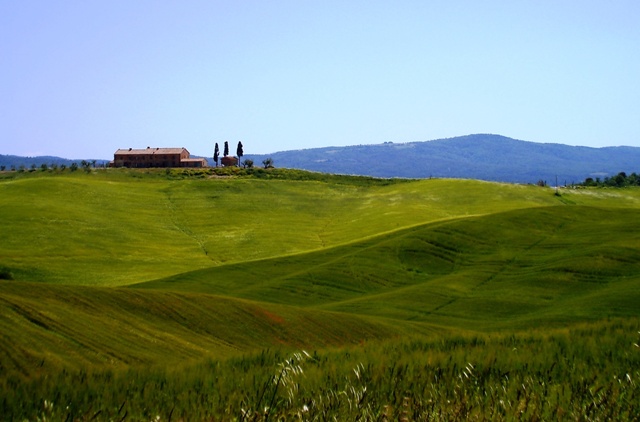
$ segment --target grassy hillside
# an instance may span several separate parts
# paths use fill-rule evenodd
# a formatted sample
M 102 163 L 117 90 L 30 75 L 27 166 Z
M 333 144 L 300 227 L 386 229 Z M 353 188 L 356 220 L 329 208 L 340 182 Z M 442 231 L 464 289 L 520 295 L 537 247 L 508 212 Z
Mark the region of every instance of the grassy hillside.
M 639 316 L 637 304 L 640 300 L 640 224 L 634 223 L 635 209 L 606 210 L 589 207 L 547 207 L 430 223 L 352 243 L 305 254 L 213 267 L 125 288 L 98 288 L 13 281 L 0 284 L 3 335 L 12 348 L 3 350 L 5 356 L 24 356 L 14 365 L 25 373 L 42 361 L 50 365 L 109 365 L 165 363 L 204 356 L 227 356 L 264 347 L 313 348 L 387 338 L 411 332 L 423 333 L 525 329 L 544 323 L 550 327 L 607 318 Z
M 563 191 L 557 196 L 552 189 L 464 180 L 381 180 L 281 171 L 252 173 L 237 171 L 234 177 L 209 171 L 111 171 L 5 174 L 0 180 L 0 268 L 14 280 L 0 280 L 0 372 L 3 376 L 0 410 L 24 419 L 54 414 L 28 411 L 52 395 L 83 406 L 80 419 L 89 419 L 95 396 L 109 396 L 111 410 L 101 406 L 106 418 L 122 419 L 122 384 L 131 375 L 131 395 L 172 413 L 164 388 L 200 391 L 201 371 L 219 367 L 223 378 L 231 376 L 234 359 L 252 363 L 257 352 L 270 348 L 276 354 L 257 365 L 268 372 L 285 353 L 303 348 L 328 358 L 326 374 L 339 377 L 329 355 L 346 346 L 372 364 L 371 387 L 390 395 L 375 398 L 379 416 L 388 402 L 401 407 L 403 398 L 382 385 L 398 381 L 385 375 L 390 351 L 377 346 L 441 350 L 430 357 L 446 367 L 446 356 L 457 356 L 455 365 L 478 360 L 508 346 L 543 350 L 548 333 L 558 333 L 563 342 L 579 341 L 595 358 L 580 356 L 585 367 L 608 368 L 607 377 L 639 362 L 634 349 L 620 357 L 615 368 L 608 361 L 615 346 L 632 345 L 640 314 L 640 224 L 636 217 L 640 203 L 639 189 L 588 189 Z M 212 379 L 206 382 L 237 394 L 235 407 L 253 405 L 268 383 L 263 372 L 246 374 L 253 386 Z M 523 371 L 523 359 L 488 368 L 484 396 L 500 382 L 500 371 L 518 373 L 522 385 L 532 383 Z M 554 357 L 546 356 L 536 371 L 552 371 L 556 384 L 575 376 L 552 368 Z M 202 396 L 184 396 L 203 415 L 221 415 L 236 408 L 206 413 Z M 455 355 L 464 344 L 488 346 L 472 356 Z M 637 390 L 615 390 L 622 403 L 616 412 L 629 412 L 622 397 L 637 397 Z M 607 345 L 594 344 L 590 337 L 596 331 L 613 335 Z M 141 420 L 153 418 L 138 402 L 129 404 Z M 594 378 L 574 391 L 584 388 L 615 388 Z M 63 387 L 87 383 L 90 398 Z M 421 385 L 419 364 L 411 366 L 415 385 Z M 167 367 L 183 368 L 187 376 L 164 372 Z M 521 333 L 533 330 L 543 334 L 530 341 Z M 557 399 L 564 409 L 573 400 L 569 394 Z M 566 327 L 582 327 L 578 337 L 567 334 Z M 463 390 L 448 386 L 448 400 Z M 156 388 L 163 391 L 157 403 L 150 393 Z M 318 383 L 314 395 L 329 393 Z M 446 369 L 451 376 L 460 376 L 455 367 Z M 438 377 L 436 367 L 423 370 Z M 59 413 L 63 420 L 74 412 Z
M 126 290 L 122 289 L 48 285 L 3 281 L 0 285 L 0 330 L 3 340 L 0 345 L 0 369 L 5 373 L 17 373 L 30 376 L 66 368 L 77 369 L 138 367 L 144 365 L 172 365 L 199 360 L 204 357 L 223 358 L 266 348 L 284 348 L 288 350 L 303 348 L 319 348 L 358 343 L 365 340 L 387 338 L 407 332 L 385 321 L 364 316 L 348 315 L 211 295 Z
M 0 265 L 9 266 L 19 279 L 70 284 L 115 286 L 149 280 L 197 268 L 278 256 L 328 247 L 416 224 L 464 215 L 483 214 L 504 210 L 552 204 L 557 201 L 546 191 L 530 187 L 463 181 L 432 180 L 385 184 L 329 183 L 320 181 L 270 180 L 214 177 L 205 173 L 193 178 L 179 179 L 157 172 L 106 171 L 88 174 L 82 172 L 53 175 L 37 173 L 0 181 L 0 207 L 3 225 L 0 247 Z
M 208 293 L 281 304 L 292 304 L 306 308 L 327 309 L 359 315 L 366 314 L 406 321 L 418 321 L 475 329 L 505 327 L 513 328 L 514 324 L 599 319 L 604 317 L 637 315 L 640 292 L 637 288 L 640 284 L 640 224 L 635 222 L 636 209 L 609 210 L 591 207 L 573 206 L 539 208 L 448 220 L 423 225 L 313 253 L 200 270 L 134 286 L 155 289 Z

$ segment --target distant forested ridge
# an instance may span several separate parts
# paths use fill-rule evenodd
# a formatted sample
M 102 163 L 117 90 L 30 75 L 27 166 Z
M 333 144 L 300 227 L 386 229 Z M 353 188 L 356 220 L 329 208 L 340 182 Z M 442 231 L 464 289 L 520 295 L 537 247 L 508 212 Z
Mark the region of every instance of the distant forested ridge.
M 381 177 L 426 178 L 432 177 L 465 178 L 502 182 L 533 183 L 544 181 L 550 185 L 555 184 L 556 176 L 559 184 L 579 183 L 590 177 L 597 178 L 613 177 L 622 171 L 627 173 L 638 172 L 640 165 L 640 147 L 612 147 L 596 148 L 558 144 L 528 142 L 490 134 L 477 134 L 452 138 L 421 142 L 393 143 L 339 147 L 330 147 L 280 152 L 264 155 L 244 155 L 258 163 L 266 157 L 273 158 L 275 166 L 331 173 L 363 175 Z

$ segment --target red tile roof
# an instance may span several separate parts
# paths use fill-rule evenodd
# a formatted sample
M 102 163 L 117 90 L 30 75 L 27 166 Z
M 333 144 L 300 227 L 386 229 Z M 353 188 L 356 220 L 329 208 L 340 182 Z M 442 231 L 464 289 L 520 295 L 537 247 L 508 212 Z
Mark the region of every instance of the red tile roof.
M 136 149 L 131 148 L 127 149 L 118 149 L 115 153 L 115 155 L 140 155 L 169 154 L 183 154 L 181 153 L 187 149 L 183 148 L 156 148 Z

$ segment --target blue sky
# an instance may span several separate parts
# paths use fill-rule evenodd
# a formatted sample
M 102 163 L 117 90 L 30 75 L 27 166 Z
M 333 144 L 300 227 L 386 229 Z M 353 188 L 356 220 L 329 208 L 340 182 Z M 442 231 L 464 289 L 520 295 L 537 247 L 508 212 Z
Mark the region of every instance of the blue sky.
M 478 133 L 492 133 L 535 142 L 551 142 L 585 146 L 640 145 L 640 4 L 637 0 L 583 1 L 444 1 L 218 1 L 128 0 L 56 1 L 22 0 L 0 2 L 0 154 L 63 156 L 69 158 L 111 158 L 116 148 L 185 147 L 197 155 L 212 155 L 214 143 L 243 141 L 245 154 L 318 147 L 420 141 Z

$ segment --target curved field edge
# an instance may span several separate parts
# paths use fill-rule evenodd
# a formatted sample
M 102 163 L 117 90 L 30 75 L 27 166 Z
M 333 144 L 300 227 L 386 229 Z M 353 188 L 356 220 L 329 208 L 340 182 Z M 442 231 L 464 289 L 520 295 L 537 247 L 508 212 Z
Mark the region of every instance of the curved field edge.
M 9 268 L 17 279 L 62 284 L 116 286 L 151 280 L 195 269 L 301 253 L 322 249 L 433 221 L 543 206 L 598 205 L 609 207 L 637 207 L 640 191 L 632 189 L 606 192 L 578 191 L 567 193 L 559 200 L 550 189 L 465 180 L 438 180 L 390 181 L 361 178 L 332 177 L 325 180 L 286 179 L 287 172 L 282 172 L 283 179 L 267 180 L 258 178 L 220 177 L 201 173 L 181 179 L 172 174 L 139 172 L 97 171 L 87 174 L 81 172 L 60 174 L 36 173 L 27 176 L 0 180 L 0 217 L 3 223 L 0 247 L 0 266 Z
M 66 286 L 2 281 L 0 285 L 0 371 L 5 375 L 14 373 L 27 377 L 72 368 L 118 368 L 154 365 L 174 365 L 206 357 L 223 358 L 269 347 L 288 349 L 333 347 L 405 335 L 410 332 L 435 333 L 444 330 L 426 325 L 403 324 L 378 318 L 315 310 L 211 295 L 125 289 Z
M 525 328 L 539 323 L 556 324 L 618 316 L 638 316 L 640 299 L 640 222 L 636 219 L 637 209 L 610 209 L 576 206 L 527 209 L 427 224 L 349 244 L 310 253 L 199 270 L 132 286 L 141 289 L 208 293 L 314 309 L 380 317 L 477 330 Z

